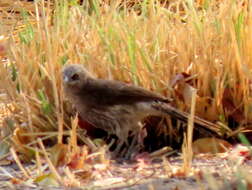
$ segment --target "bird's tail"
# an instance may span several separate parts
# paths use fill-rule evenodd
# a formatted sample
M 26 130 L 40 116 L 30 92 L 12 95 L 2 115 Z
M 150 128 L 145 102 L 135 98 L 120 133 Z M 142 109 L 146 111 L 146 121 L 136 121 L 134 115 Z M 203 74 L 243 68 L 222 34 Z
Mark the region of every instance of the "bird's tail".
M 190 114 L 179 110 L 169 104 L 157 103 L 153 103 L 152 107 L 157 110 L 165 114 L 167 114 L 171 117 L 179 120 L 184 122 L 188 122 L 188 117 L 189 119 Z M 222 136 L 221 131 L 221 126 L 217 124 L 211 122 L 201 118 L 197 116 L 194 116 L 194 124 L 197 128 L 197 130 L 203 130 L 204 133 L 210 133 L 212 137 L 213 136 Z

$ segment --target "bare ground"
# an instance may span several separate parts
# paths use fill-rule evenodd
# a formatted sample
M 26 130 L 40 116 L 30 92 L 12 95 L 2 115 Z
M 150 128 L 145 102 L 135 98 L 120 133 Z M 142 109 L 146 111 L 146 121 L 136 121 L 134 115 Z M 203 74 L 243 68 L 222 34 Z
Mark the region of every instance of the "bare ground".
M 111 189 L 126 190 L 165 190 L 170 189 L 174 190 L 185 189 L 190 190 L 197 189 L 236 189 L 242 182 L 238 180 L 242 175 L 243 168 L 246 168 L 246 171 L 250 172 L 252 168 L 251 161 L 247 161 L 242 164 L 238 164 L 228 159 L 218 156 L 214 157 L 205 155 L 198 158 L 194 159 L 191 174 L 186 176 L 184 172 L 181 172 L 182 160 L 178 157 L 170 159 L 164 164 L 160 162 L 158 163 L 146 163 L 140 162 L 132 164 L 120 164 L 114 163 L 105 171 L 94 170 L 92 177 L 77 187 L 68 187 L 64 186 L 52 187 L 48 186 L 44 187 L 33 182 L 33 179 L 20 180 L 18 184 L 14 184 L 16 180 L 12 179 L 22 179 L 22 173 L 15 164 L 8 166 L 0 167 L 0 189 L 25 189 L 29 190 L 50 189 L 56 189 L 60 190 L 67 189 L 90 189 L 107 190 Z M 14 178 L 7 175 L 7 173 L 11 174 Z

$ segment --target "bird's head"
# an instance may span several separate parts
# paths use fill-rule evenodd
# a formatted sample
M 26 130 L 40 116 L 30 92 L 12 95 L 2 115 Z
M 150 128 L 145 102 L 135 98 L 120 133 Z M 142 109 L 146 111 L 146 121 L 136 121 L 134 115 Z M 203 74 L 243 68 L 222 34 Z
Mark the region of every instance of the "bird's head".
M 62 71 L 62 75 L 63 83 L 65 86 L 72 87 L 81 87 L 84 85 L 88 78 L 91 78 L 92 76 L 82 65 L 78 64 L 69 64 L 65 66 L 64 66 Z

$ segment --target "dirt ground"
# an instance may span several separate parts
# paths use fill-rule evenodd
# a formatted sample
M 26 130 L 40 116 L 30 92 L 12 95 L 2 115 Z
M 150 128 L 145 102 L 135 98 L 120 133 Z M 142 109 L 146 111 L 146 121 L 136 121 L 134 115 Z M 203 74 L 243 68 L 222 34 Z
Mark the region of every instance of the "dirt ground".
M 83 183 L 77 187 L 67 187 L 63 186 L 53 187 L 48 186 L 44 187 L 33 182 L 33 180 L 27 180 L 19 184 L 14 184 L 14 178 L 21 178 L 22 174 L 14 163 L 10 166 L 4 166 L 0 167 L 0 190 L 15 189 L 35 190 L 46 189 L 54 189 L 63 190 L 67 189 L 76 190 L 80 189 L 115 190 L 165 190 L 169 189 L 176 190 L 184 190 L 219 189 L 236 189 L 241 183 L 238 176 L 242 177 L 241 172 L 243 167 L 246 166 L 247 171 L 252 171 L 252 162 L 247 162 L 240 165 L 236 165 L 231 161 L 225 158 L 215 157 L 208 158 L 204 155 L 203 157 L 194 159 L 191 175 L 185 176 L 183 172 L 179 171 L 182 165 L 182 160 L 178 157 L 169 159 L 169 168 L 162 163 L 151 163 L 141 164 L 137 163 L 131 164 L 117 164 L 115 163 L 110 166 L 106 174 L 96 174 L 96 170 L 94 173 L 95 177 Z M 13 177 L 7 175 L 7 173 L 11 174 Z

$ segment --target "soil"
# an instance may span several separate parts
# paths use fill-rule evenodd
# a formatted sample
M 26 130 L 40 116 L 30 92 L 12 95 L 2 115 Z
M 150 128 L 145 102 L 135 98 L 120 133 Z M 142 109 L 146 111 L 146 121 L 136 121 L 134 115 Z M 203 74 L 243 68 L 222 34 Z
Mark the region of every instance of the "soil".
M 0 167 L 0 189 L 20 189 L 31 190 L 50 189 L 63 190 L 67 189 L 76 190 L 81 189 L 114 190 L 165 190 L 169 189 L 176 190 L 182 190 L 184 189 L 189 190 L 212 189 L 236 189 L 240 183 L 236 177 L 240 170 L 240 167 L 246 166 L 246 171 L 251 171 L 252 165 L 250 162 L 234 167 L 234 163 L 226 158 L 220 156 L 210 157 L 204 155 L 194 159 L 190 175 L 188 175 L 180 171 L 182 166 L 182 160 L 178 157 L 170 158 L 166 165 L 160 162 L 145 163 L 141 162 L 130 164 L 120 163 L 122 164 L 115 163 L 111 164 L 109 168 L 105 172 L 98 171 L 94 171 L 94 176 L 87 181 L 82 183 L 77 187 L 68 187 L 64 186 L 52 187 L 48 186 L 44 187 L 32 182 L 34 180 L 19 181 L 20 184 L 15 184 L 17 179 L 21 179 L 22 173 L 15 164 Z M 11 174 L 13 178 L 7 175 L 7 173 Z

